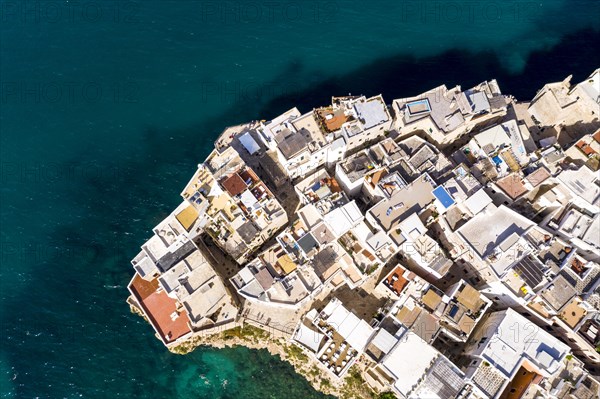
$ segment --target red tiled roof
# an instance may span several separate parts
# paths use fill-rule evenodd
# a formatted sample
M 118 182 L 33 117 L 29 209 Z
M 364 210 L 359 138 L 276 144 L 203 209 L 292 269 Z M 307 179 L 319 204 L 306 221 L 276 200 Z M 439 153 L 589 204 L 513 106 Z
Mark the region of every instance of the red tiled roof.
M 580 141 L 576 143 L 576 147 L 580 149 L 587 157 L 596 153 L 589 144 L 582 140 L 580 140 Z
M 408 283 L 408 280 L 403 277 L 404 269 L 398 266 L 394 271 L 394 273 L 389 276 L 386 281 L 388 287 L 398 295 L 401 293 Z M 397 278 L 394 282 L 394 277 L 395 275 Z
M 593 136 L 592 136 L 595 141 L 600 143 L 600 129 L 594 133 Z
M 244 180 L 236 173 L 234 173 L 223 181 L 221 184 L 228 192 L 231 196 L 235 196 L 240 194 L 248 188 Z
M 157 280 L 147 281 L 143 279 L 136 273 L 131 285 L 131 288 L 138 301 L 143 308 L 150 321 L 166 343 L 172 342 L 190 332 L 189 317 L 185 311 L 177 312 L 177 301 L 171 298 L 163 291 L 157 292 L 158 284 Z M 178 313 L 178 315 L 173 321 L 171 314 Z
M 544 167 L 542 166 L 527 176 L 526 179 L 533 187 L 536 187 L 551 176 L 550 172 Z
M 519 175 L 515 174 L 512 174 L 497 181 L 496 185 L 506 193 L 513 200 L 528 191 L 523 184 L 521 179 Z

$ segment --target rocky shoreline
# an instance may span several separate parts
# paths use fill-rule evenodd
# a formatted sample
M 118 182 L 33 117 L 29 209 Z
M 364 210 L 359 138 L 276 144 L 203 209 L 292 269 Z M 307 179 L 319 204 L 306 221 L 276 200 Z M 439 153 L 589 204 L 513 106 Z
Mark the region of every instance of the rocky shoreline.
M 203 346 L 219 349 L 241 346 L 256 350 L 266 350 L 272 355 L 291 364 L 296 373 L 304 377 L 311 385 L 317 391 L 343 399 L 374 399 L 380 396 L 367 387 L 361 376 L 363 371 L 362 362 L 358 361 L 349 371 L 347 376 L 342 380 L 334 380 L 318 361 L 309 357 L 298 347 L 290 343 L 284 337 L 275 337 L 269 333 L 256 327 L 246 324 L 240 324 L 235 327 L 222 331 L 215 332 L 209 335 L 197 335 L 177 346 L 168 347 L 169 352 L 179 355 L 185 355 Z M 148 321 L 144 315 L 137 307 L 130 303 L 131 312 L 143 318 Z
M 276 356 L 292 365 L 297 373 L 302 376 L 317 390 L 323 393 L 344 399 L 370 399 L 378 397 L 375 393 L 364 385 L 361 375 L 361 369 L 360 362 L 352 368 L 344 380 L 337 381 L 329 377 L 328 372 L 315 360 L 304 354 L 301 349 L 282 338 L 278 338 L 261 329 L 246 324 L 207 336 L 197 336 L 178 346 L 168 349 L 174 354 L 186 354 L 201 346 L 207 346 L 219 349 L 230 347 L 243 346 L 250 349 L 267 350 L 272 356 Z

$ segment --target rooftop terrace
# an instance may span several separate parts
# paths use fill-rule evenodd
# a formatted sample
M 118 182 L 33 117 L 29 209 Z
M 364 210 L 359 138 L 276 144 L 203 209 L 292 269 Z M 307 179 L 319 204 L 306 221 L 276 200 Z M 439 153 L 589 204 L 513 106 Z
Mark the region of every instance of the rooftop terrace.
M 492 254 L 497 247 L 513 234 L 523 235 L 527 229 L 533 225 L 533 223 L 515 212 L 503 206 L 490 210 L 490 205 L 486 209 L 478 214 L 457 230 L 460 234 L 473 248 L 481 258 L 485 258 Z
M 387 107 L 380 97 L 376 97 L 363 102 L 359 102 L 354 105 L 354 108 L 358 117 L 361 121 L 365 130 L 389 121 L 390 117 L 387 111 Z
M 349 121 L 353 118 L 345 114 L 344 110 L 340 108 L 324 107 L 325 108 L 320 108 L 315 111 L 319 120 L 324 127 L 326 132 L 334 132 L 340 129 L 344 123 Z
M 397 190 L 390 198 L 383 199 L 369 210 L 369 212 L 385 231 L 389 231 L 396 227 L 399 222 L 411 214 L 420 211 L 431 203 L 436 198 L 432 193 L 435 184 L 427 175 L 423 175 L 410 184 Z
M 144 310 L 150 321 L 165 343 L 171 343 L 192 331 L 189 325 L 190 320 L 185 311 L 178 306 L 178 302 L 167 295 L 164 290 L 160 289 L 156 279 L 149 282 L 142 279 L 137 273 L 133 279 L 130 286 L 132 292 Z
M 425 117 L 431 117 L 436 126 L 442 131 L 447 133 L 457 128 L 465 122 L 463 114 L 457 105 L 456 96 L 460 95 L 457 88 L 449 90 L 443 85 L 415 97 L 404 99 L 393 100 L 398 108 L 405 110 L 404 121 L 407 124 L 414 122 Z
M 346 159 L 341 165 L 343 170 L 351 181 L 355 181 L 363 177 L 378 166 L 376 162 L 371 157 L 367 151 L 362 151 L 353 156 Z

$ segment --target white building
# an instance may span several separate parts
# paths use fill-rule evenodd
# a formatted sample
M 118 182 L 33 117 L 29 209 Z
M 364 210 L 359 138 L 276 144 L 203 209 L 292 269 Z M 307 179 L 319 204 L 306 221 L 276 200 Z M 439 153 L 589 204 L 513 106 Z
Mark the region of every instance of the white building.
M 532 383 L 541 378 L 555 376 L 561 371 L 563 366 L 562 362 L 570 352 L 569 347 L 510 308 L 503 311 L 492 313 L 478 326 L 472 335 L 464 353 L 472 360 L 465 372 L 477 386 L 491 398 L 499 398 L 506 389 L 510 390 L 518 387 L 510 385 L 529 373 Z
M 333 298 L 318 315 L 313 308 L 300 323 L 293 336 L 293 340 L 314 353 L 318 361 L 336 378 L 342 378 L 363 352 L 376 331 L 364 320 L 359 318 L 345 307 L 339 299 Z
M 394 100 L 392 105 L 395 115 L 395 128 L 399 131 L 401 136 L 411 135 L 421 131 L 433 141 L 439 144 L 447 144 L 453 142 L 460 136 L 479 126 L 483 126 L 506 114 L 507 106 L 506 99 L 502 96 L 496 80 L 491 80 L 463 92 L 459 85 L 450 90 L 443 85 L 414 97 Z
M 384 136 L 386 132 L 391 129 L 392 123 L 392 118 L 381 95 L 366 98 L 364 96 L 341 101 L 346 109 L 349 116 L 351 116 L 351 120 L 343 124 L 341 128 L 341 132 L 347 146 L 347 150 L 351 150 L 358 147 L 367 142 Z
M 259 132 L 259 137 L 270 150 L 275 151 L 279 162 L 283 167 L 287 175 L 292 178 L 301 177 L 325 164 L 330 165 L 340 161 L 346 152 L 346 146 L 343 139 L 323 132 L 313 112 L 309 112 L 303 115 L 295 108 L 293 108 L 268 123 L 262 123 Z
M 570 82 L 573 75 L 571 75 L 561 82 L 551 83 L 545 85 L 536 95 L 531 102 L 529 108 L 529 112 L 535 121 L 542 126 L 572 125 L 579 122 L 584 123 L 588 123 L 594 121 L 598 121 L 599 116 L 600 94 L 600 69 L 596 69 L 587 79 L 572 87 Z
M 336 165 L 335 172 L 335 177 L 345 192 L 350 196 L 357 196 L 361 191 L 365 180 L 369 180 L 371 176 L 382 169 L 381 165 L 372 154 L 372 149 L 366 149 L 353 155 Z

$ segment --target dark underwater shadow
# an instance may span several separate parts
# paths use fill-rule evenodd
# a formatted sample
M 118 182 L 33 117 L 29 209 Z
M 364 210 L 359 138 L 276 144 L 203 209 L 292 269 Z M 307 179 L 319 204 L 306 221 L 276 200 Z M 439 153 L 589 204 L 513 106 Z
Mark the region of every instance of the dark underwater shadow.
M 394 98 L 413 96 L 441 84 L 449 86 L 459 84 L 466 88 L 488 79 L 496 78 L 503 92 L 524 100 L 530 99 L 546 83 L 561 80 L 574 73 L 574 82 L 584 79 L 600 64 L 600 31 L 584 30 L 565 36 L 556 46 L 530 54 L 524 69 L 518 75 L 506 71 L 494 51 L 472 52 L 456 49 L 431 57 L 416 58 L 404 53 L 375 60 L 341 76 L 309 71 L 298 61 L 291 63 L 287 69 L 267 84 L 283 88 L 273 96 L 263 98 L 257 97 L 236 101 L 223 113 L 184 128 L 163 130 L 151 126 L 146 127 L 137 152 L 117 162 L 116 174 L 110 173 L 79 177 L 63 195 L 63 200 L 88 209 L 88 218 L 62 226 L 55 233 L 55 246 L 76 246 L 81 252 L 76 256 L 66 257 L 62 252 L 44 260 L 44 268 L 65 277 L 50 278 L 44 273 L 36 274 L 20 297 L 4 304 L 6 311 L 2 317 L 3 336 L 21 344 L 4 345 L 6 356 L 15 373 L 36 381 L 34 386 L 16 385 L 16 397 L 51 396 L 50 391 L 39 392 L 40 387 L 79 382 L 78 376 L 64 376 L 64 381 L 51 380 L 52 376 L 41 364 L 49 357 L 64 365 L 87 361 L 92 350 L 84 347 L 94 340 L 95 327 L 106 330 L 100 339 L 109 355 L 117 357 L 121 351 L 155 350 L 161 346 L 152 336 L 152 330 L 136 316 L 130 315 L 124 300 L 128 295 L 125 287 L 132 273 L 129 262 L 153 226 L 179 202 L 178 194 L 195 169 L 211 150 L 213 140 L 226 126 L 257 119 L 269 119 L 294 106 L 305 112 L 315 107 L 328 104 L 332 96 L 351 93 L 370 95 L 382 93 L 389 104 Z M 39 310 L 49 304 L 59 312 L 65 307 L 65 316 L 75 319 L 73 325 L 81 327 L 66 338 L 60 334 L 43 334 L 39 340 L 31 341 L 26 332 L 36 328 L 53 329 L 60 321 Z M 63 345 L 79 345 L 81 350 L 68 358 L 49 352 Z M 85 158 L 70 160 L 71 163 L 94 161 L 101 167 L 110 162 L 87 154 Z M 311 82 L 310 87 L 291 86 L 286 91 L 286 82 Z M 40 364 L 31 365 L 31 350 Z M 104 285 L 122 287 L 107 291 L 100 287 Z M 40 287 L 54 298 L 43 298 Z M 93 384 L 93 379 L 88 375 L 83 381 Z M 115 333 L 114 339 L 106 335 L 106 331 Z M 71 305 L 74 300 L 81 302 L 78 306 Z M 119 382 L 128 383 L 125 375 Z M 126 341 L 124 334 L 132 338 Z

